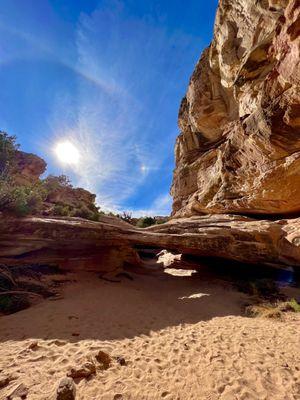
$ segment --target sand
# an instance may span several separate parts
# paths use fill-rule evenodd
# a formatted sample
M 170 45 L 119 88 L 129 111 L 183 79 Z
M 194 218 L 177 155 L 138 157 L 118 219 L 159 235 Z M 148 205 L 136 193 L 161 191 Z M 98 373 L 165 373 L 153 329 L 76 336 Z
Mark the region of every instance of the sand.
M 99 371 L 89 380 L 84 379 L 76 381 L 77 399 L 102 400 L 116 399 L 151 400 L 159 399 L 202 400 L 300 400 L 300 319 L 296 314 L 285 322 L 256 318 L 246 318 L 241 315 L 241 308 L 247 297 L 224 283 L 207 281 L 199 276 L 176 276 L 160 273 L 151 276 L 133 274 L 133 281 L 124 278 L 119 284 L 100 280 L 95 273 L 83 273 L 72 276 L 77 281 L 63 287 L 63 297 L 55 301 L 46 300 L 26 310 L 0 318 L 0 372 L 14 376 L 15 380 L 0 392 L 0 399 L 5 399 L 16 385 L 23 383 L 29 388 L 28 400 L 54 399 L 58 383 L 72 367 L 79 367 L 95 356 L 99 350 L 104 350 L 113 357 L 112 367 L 105 371 Z M 122 367 L 114 358 L 122 356 L 128 365 Z

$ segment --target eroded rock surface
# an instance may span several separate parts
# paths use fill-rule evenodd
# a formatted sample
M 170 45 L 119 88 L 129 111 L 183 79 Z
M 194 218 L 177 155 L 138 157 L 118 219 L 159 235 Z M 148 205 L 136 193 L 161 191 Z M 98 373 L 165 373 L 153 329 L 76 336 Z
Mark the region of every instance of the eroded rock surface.
M 299 0 L 220 0 L 216 18 L 213 40 L 209 48 L 205 50 L 191 78 L 187 93 L 182 102 L 179 114 L 179 126 L 181 131 L 176 144 L 176 166 L 172 189 L 174 199 L 173 212 L 176 217 L 210 213 L 269 214 L 277 215 L 300 213 L 300 56 L 300 4 Z
M 28 153 L 21 151 L 16 151 L 15 158 L 15 165 L 12 174 L 16 183 L 20 185 L 34 184 L 39 181 L 40 176 L 46 171 L 46 162 L 41 158 L 34 154 Z
M 0 222 L 0 263 L 8 265 L 32 263 L 57 264 L 64 268 L 73 270 L 80 269 L 107 272 L 120 271 L 125 265 L 137 267 L 143 266 L 136 250 L 137 246 L 172 250 L 185 254 L 194 254 L 200 256 L 230 259 L 245 263 L 261 264 L 279 266 L 300 266 L 300 219 L 278 220 L 280 221 L 256 220 L 240 216 L 220 215 L 175 219 L 163 224 L 144 229 L 138 229 L 124 222 L 112 217 L 103 217 L 100 222 L 93 222 L 75 218 L 63 219 L 30 217 L 21 219 L 9 218 L 2 218 Z

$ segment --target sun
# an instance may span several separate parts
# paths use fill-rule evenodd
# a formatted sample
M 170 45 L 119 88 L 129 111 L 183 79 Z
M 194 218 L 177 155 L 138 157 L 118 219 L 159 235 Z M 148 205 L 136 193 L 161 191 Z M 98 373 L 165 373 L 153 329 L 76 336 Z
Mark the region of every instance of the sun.
M 58 143 L 55 148 L 55 152 L 57 157 L 62 163 L 67 164 L 71 164 L 75 165 L 78 164 L 80 158 L 80 154 L 78 150 L 74 144 L 69 141 L 64 141 L 59 143 Z

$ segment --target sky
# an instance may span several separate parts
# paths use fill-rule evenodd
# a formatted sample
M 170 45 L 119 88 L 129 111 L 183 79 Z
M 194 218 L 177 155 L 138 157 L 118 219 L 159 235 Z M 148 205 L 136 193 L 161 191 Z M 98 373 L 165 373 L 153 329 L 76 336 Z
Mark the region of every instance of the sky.
M 103 210 L 128 211 L 137 216 L 146 215 L 166 215 L 170 213 L 172 200 L 169 194 L 174 166 L 174 145 L 178 133 L 177 118 L 180 102 L 186 91 L 190 77 L 203 49 L 209 45 L 212 37 L 217 0 L 83 0 L 0 0 L 1 7 L 0 12 L 0 130 L 16 136 L 22 150 L 37 154 L 47 162 L 47 174 L 67 174 L 74 185 L 85 188 L 97 194 L 97 202 Z M 57 144 L 66 141 L 71 142 L 78 150 L 80 155 L 79 164 L 64 164 L 57 157 L 55 151 Z

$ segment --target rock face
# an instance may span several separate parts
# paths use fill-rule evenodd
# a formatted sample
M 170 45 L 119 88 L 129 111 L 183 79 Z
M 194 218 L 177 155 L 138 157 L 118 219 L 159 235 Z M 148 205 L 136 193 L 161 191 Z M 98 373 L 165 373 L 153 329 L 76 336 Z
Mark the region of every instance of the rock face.
M 67 215 L 73 211 L 80 212 L 84 208 L 86 214 L 91 214 L 96 213 L 98 209 L 96 205 L 96 195 L 82 188 L 74 188 L 65 176 L 56 177 L 51 175 L 45 179 L 41 179 L 41 175 L 46 171 L 47 165 L 43 159 L 33 154 L 15 150 L 13 162 L 9 169 L 9 176 L 12 180 L 15 187 L 29 187 L 30 189 L 35 186 L 40 187 L 40 193 L 43 198 L 43 203 L 40 208 L 33 214 L 43 215 Z M 56 206 L 59 206 L 66 213 L 58 214 Z M 0 212 L 3 211 L 0 204 Z M 84 216 L 88 219 L 88 215 Z
M 43 159 L 33 154 L 20 151 L 17 151 L 15 157 L 16 165 L 12 173 L 14 177 L 15 182 L 20 185 L 24 185 L 31 184 L 38 182 L 41 175 L 45 172 L 47 164 Z
M 64 204 L 73 207 L 78 207 L 83 204 L 90 205 L 95 204 L 96 196 L 97 195 L 93 194 L 86 190 L 81 188 L 76 188 L 65 186 L 66 187 L 61 186 L 49 192 L 47 198 L 47 202 L 54 204 Z
M 40 263 L 45 264 L 57 264 L 64 268 L 73 270 L 80 269 L 106 272 L 121 271 L 125 265 L 137 267 L 143 266 L 136 251 L 139 246 L 173 250 L 179 253 L 229 259 L 244 263 L 262 264 L 277 266 L 300 266 L 300 219 L 294 219 L 274 221 L 263 220 L 259 221 L 245 217 L 225 215 L 207 216 L 175 219 L 163 224 L 144 229 L 136 228 L 124 222 L 112 217 L 102 217 L 100 222 L 94 222 L 73 218 L 66 219 L 29 217 L 21 219 L 9 218 L 1 218 L 0 223 L 0 262 L 7 265 Z
M 173 213 L 176 217 L 213 213 L 259 214 L 284 215 L 300 213 L 300 25 L 300 0 L 220 0 L 216 18 L 213 40 L 209 48 L 205 50 L 191 78 L 187 93 L 182 102 L 179 114 L 179 126 L 181 131 L 176 144 L 176 167 L 171 191 L 174 198 Z
M 300 215 L 300 33 L 300 0 L 220 0 L 212 44 L 204 52 L 192 76 L 187 93 L 182 102 L 179 114 L 179 124 L 181 131 L 176 143 L 176 165 L 172 189 L 174 219 L 164 224 L 144 229 L 139 229 L 117 219 L 103 216 L 98 223 L 76 218 L 43 218 L 31 217 L 20 219 L 0 215 L 0 263 L 8 265 L 32 263 L 57 264 L 63 268 L 103 271 L 111 276 L 127 265 L 141 267 L 142 263 L 136 250 L 139 246 L 173 250 L 179 253 L 234 260 L 243 263 L 300 267 L 300 218 L 286 219 L 281 218 Z M 85 206 L 93 212 L 95 198 L 89 192 L 64 185 L 49 191 L 47 201 L 52 205 Z M 20 153 L 19 176 L 27 181 L 36 180 L 46 167 L 40 159 Z M 254 218 L 229 214 L 250 215 Z M 32 161 L 24 163 L 24 157 Z M 205 216 L 199 214 L 215 214 Z

